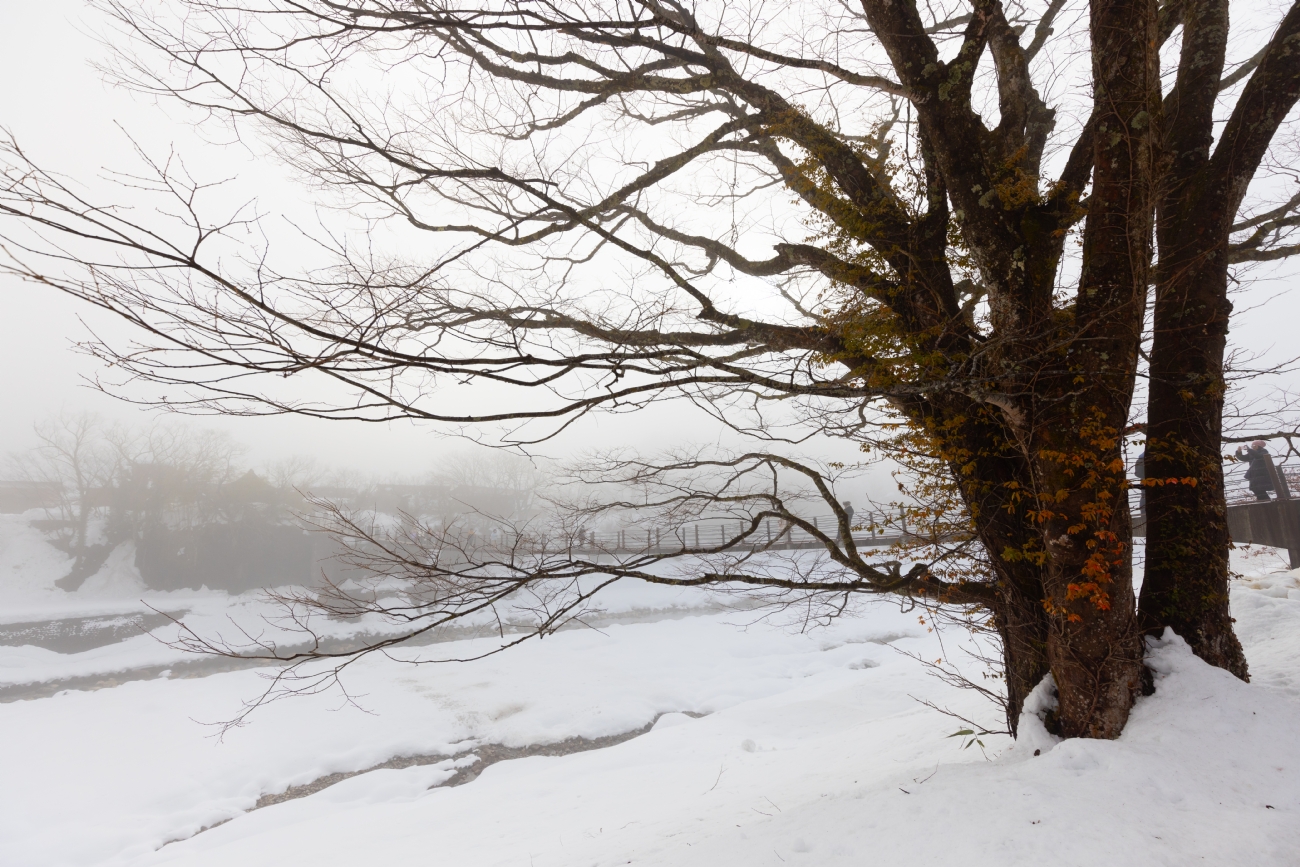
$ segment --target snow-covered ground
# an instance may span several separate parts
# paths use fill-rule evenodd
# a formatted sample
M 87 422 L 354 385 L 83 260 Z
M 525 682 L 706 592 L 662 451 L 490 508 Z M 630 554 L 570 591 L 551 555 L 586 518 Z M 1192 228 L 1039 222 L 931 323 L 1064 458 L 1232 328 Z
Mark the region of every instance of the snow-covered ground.
M 0 633 L 9 625 L 72 618 L 129 618 L 140 615 L 158 617 L 156 612 L 183 619 L 186 627 L 205 637 L 223 636 L 239 644 L 253 635 L 288 646 L 307 642 L 305 636 L 285 619 L 281 606 L 268 604 L 258 592 L 236 595 L 206 590 L 155 591 L 147 589 L 134 565 L 134 547 L 126 543 L 113 551 L 102 568 L 73 594 L 58 588 L 55 582 L 69 571 L 73 559 L 49 545 L 41 533 L 30 525 L 35 512 L 24 515 L 0 515 Z M 193 664 L 196 657 L 171 645 L 181 631 L 175 625 L 163 624 L 146 633 L 138 632 L 119 642 L 74 653 L 59 652 L 46 646 L 0 644 L 0 688 L 77 679 L 122 677 L 148 669 L 150 676 L 170 666 Z M 659 620 L 714 611 L 723 606 L 701 591 L 624 583 L 602 592 L 594 622 Z M 402 631 L 402 624 L 387 623 L 374 614 L 345 621 L 314 619 L 311 627 L 323 638 L 341 640 Z M 494 627 L 490 614 L 483 613 L 480 626 Z
M 997 728 L 997 710 L 973 693 L 947 687 L 913 658 L 962 660 L 959 635 L 931 633 L 918 612 L 885 603 L 811 634 L 708 608 L 703 595 L 667 599 L 630 587 L 612 607 L 628 620 L 595 630 L 570 630 L 478 662 L 413 667 L 375 658 L 359 665 L 346 677 L 353 705 L 335 693 L 272 703 L 222 739 L 208 723 L 228 719 L 266 685 L 262 670 L 137 680 L 106 688 L 0 704 L 0 865 L 338 865 L 432 863 L 464 865 L 757 864 L 1180 865 L 1295 865 L 1300 856 L 1300 580 L 1281 569 L 1273 551 L 1239 551 L 1232 605 L 1255 679 L 1249 686 L 1196 660 L 1176 637 L 1152 649 L 1158 692 L 1140 701 L 1118 742 L 1054 742 L 1028 720 L 1020 745 L 996 735 L 966 749 L 956 721 L 920 703 L 925 699 Z M 0 670 L 10 684 L 135 668 L 161 645 L 143 636 L 79 654 L 0 647 Z M 145 595 L 124 566 L 83 594 L 69 594 L 81 616 L 139 610 L 141 597 L 162 610 L 188 610 L 214 624 L 225 610 L 255 614 L 257 602 L 213 593 Z M 25 574 L 0 588 L 6 622 L 69 605 L 36 576 L 57 573 L 35 548 L 17 554 L 0 550 L 0 575 Z M 616 745 L 567 755 L 502 760 L 465 785 L 438 788 L 478 746 L 518 747 L 631 732 L 658 718 L 651 731 Z M 310 795 L 254 810 L 259 798 L 333 774 L 365 770 L 394 757 L 420 755 L 431 764 L 362 773 Z M 463 641 L 441 647 L 468 656 L 483 642 Z

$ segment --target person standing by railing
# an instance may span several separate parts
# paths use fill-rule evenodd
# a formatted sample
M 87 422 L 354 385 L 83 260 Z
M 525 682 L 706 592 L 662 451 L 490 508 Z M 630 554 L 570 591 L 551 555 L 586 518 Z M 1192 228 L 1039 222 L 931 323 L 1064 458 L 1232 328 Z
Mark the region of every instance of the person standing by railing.
M 1139 515 L 1142 521 L 1146 521 L 1146 513 L 1147 509 L 1146 502 L 1147 496 L 1145 482 L 1146 474 L 1145 467 L 1146 451 L 1144 448 L 1135 460 L 1134 472 L 1139 484 Z
M 1271 500 L 1269 493 L 1275 489 L 1270 465 L 1271 457 L 1263 440 L 1256 440 L 1250 444 L 1250 448 L 1238 447 L 1235 457 L 1248 463 L 1245 475 L 1245 479 L 1251 492 L 1256 496 L 1257 501 L 1266 502 Z

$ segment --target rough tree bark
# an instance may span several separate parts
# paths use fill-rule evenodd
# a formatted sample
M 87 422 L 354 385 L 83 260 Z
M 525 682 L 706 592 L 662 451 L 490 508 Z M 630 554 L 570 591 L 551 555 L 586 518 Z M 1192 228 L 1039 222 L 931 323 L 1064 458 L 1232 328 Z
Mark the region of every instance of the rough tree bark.
M 1230 241 L 1242 200 L 1277 129 L 1300 97 L 1300 6 L 1293 5 L 1274 34 L 1213 151 L 1216 98 L 1223 82 L 1229 19 L 1228 0 L 1190 0 L 1181 5 L 1183 37 L 1177 79 L 1163 106 L 1165 127 L 1157 219 L 1158 247 L 1147 442 L 1148 512 L 1147 561 L 1139 614 L 1145 631 L 1155 634 L 1170 626 L 1205 660 L 1248 680 L 1247 663 L 1229 612 L 1229 548 L 1221 452 L 1225 348 L 1232 305 L 1227 298 L 1229 267 L 1235 261 Z
M 1140 685 L 1142 647 L 1137 635 L 1131 572 L 1131 521 L 1123 488 L 1124 470 L 1120 434 L 1128 417 L 1139 350 L 1150 259 L 1150 203 L 1153 192 L 1153 134 L 1159 91 L 1155 3 L 1142 0 L 1091 3 L 1091 22 L 1094 89 L 1093 183 L 1084 230 L 1082 274 L 1074 316 L 1074 340 L 1061 359 L 1056 388 L 1039 426 L 1041 473 L 1052 481 L 1047 490 L 1070 492 L 1057 506 L 1046 505 L 1041 516 L 1053 565 L 1045 583 L 1045 597 L 1053 612 L 1048 647 L 1049 659 L 1061 698 L 1060 719 L 1064 734 L 1114 738 L 1122 729 Z

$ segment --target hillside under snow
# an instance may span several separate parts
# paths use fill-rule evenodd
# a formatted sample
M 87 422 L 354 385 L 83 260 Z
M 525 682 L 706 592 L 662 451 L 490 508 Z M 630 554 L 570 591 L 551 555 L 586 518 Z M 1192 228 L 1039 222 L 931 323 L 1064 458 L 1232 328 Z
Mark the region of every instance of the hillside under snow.
M 1268 550 L 1239 551 L 1232 605 L 1255 678 L 1249 686 L 1198 661 L 1175 635 L 1151 645 L 1156 694 L 1140 700 L 1121 740 L 1056 742 L 1031 717 L 1022 721 L 1023 739 L 950 737 L 962 724 L 922 703 L 927 701 L 997 729 L 997 710 L 976 694 L 947 687 L 912 657 L 970 664 L 959 634 L 930 632 L 928 618 L 887 603 L 809 634 L 718 609 L 706 598 L 625 590 L 597 630 L 570 630 L 475 663 L 408 666 L 377 658 L 360 664 L 346 678 L 353 704 L 336 693 L 272 703 L 220 739 L 206 722 L 230 718 L 265 685 L 264 670 L 155 672 L 173 653 L 144 635 L 73 654 L 22 646 L 1 646 L 0 764 L 9 783 L 0 797 L 1 862 L 18 865 L 334 865 L 436 863 L 464 865 L 894 865 L 1294 865 L 1300 846 L 1300 583 Z M 10 544 L 5 563 L 6 621 L 28 619 L 53 598 L 38 578 L 59 566 Z M 81 615 L 123 615 L 140 608 L 140 591 L 120 564 L 78 600 Z M 147 602 L 192 611 L 210 625 L 231 611 L 256 614 L 256 601 L 201 592 Z M 438 644 L 440 654 L 467 655 L 476 642 Z

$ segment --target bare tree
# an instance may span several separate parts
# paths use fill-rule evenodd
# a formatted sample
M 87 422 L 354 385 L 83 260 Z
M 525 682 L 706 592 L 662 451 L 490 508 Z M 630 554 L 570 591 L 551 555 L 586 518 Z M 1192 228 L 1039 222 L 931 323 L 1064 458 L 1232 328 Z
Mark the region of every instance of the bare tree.
M 54 528 L 54 541 L 76 558 L 68 574 L 56 583 L 65 590 L 75 591 L 98 570 L 115 547 L 127 541 L 138 540 L 146 528 L 185 512 L 187 519 L 195 523 L 212 518 L 212 492 L 236 476 L 235 459 L 242 449 L 226 434 L 177 426 L 155 425 L 145 429 L 110 423 L 92 413 L 62 412 L 34 425 L 39 445 L 27 454 L 13 456 L 10 461 L 20 476 L 48 484 L 59 491 L 58 511 L 62 526 Z
M 123 428 L 111 426 L 92 413 L 74 413 L 65 411 L 38 422 L 34 427 L 39 445 L 28 454 L 12 457 L 10 461 L 20 476 L 47 484 L 59 492 L 57 512 L 65 527 L 55 532 L 56 543 L 73 555 L 74 562 L 68 574 L 56 583 L 65 590 L 75 590 L 100 566 L 111 547 L 104 540 L 92 541 L 92 518 L 107 505 L 105 494 L 116 479 L 131 447 L 131 434 Z
M 197 525 L 216 519 L 219 506 L 212 495 L 220 487 L 234 480 L 242 470 L 235 461 L 244 450 L 228 433 L 159 423 L 135 435 L 132 449 L 124 454 L 108 503 L 111 512 L 109 530 L 114 542 L 141 538 L 143 534 L 169 523 Z
M 180 409 L 506 425 L 512 443 L 540 442 L 594 410 L 633 411 L 654 400 L 682 397 L 753 437 L 791 441 L 825 433 L 940 464 L 961 499 L 987 579 L 870 560 L 855 550 L 847 516 L 820 470 L 775 454 L 625 466 L 667 520 L 703 497 L 715 508 L 742 508 L 749 523 L 715 546 L 678 545 L 684 584 L 771 587 L 815 600 L 876 593 L 987 610 L 1002 643 L 1011 727 L 1026 695 L 1050 670 L 1059 689 L 1059 731 L 1072 736 L 1116 737 L 1141 686 L 1142 656 L 1121 441 L 1130 424 L 1149 285 L 1157 283 L 1151 435 L 1219 443 L 1213 388 L 1168 409 L 1161 394 L 1194 348 L 1203 377 L 1222 370 L 1212 339 L 1226 328 L 1216 275 L 1201 287 L 1188 228 L 1206 219 L 1215 265 L 1286 254 L 1297 202 L 1239 218 L 1247 188 L 1298 93 L 1300 58 L 1290 48 L 1300 13 L 1292 7 L 1263 52 L 1225 75 L 1226 6 L 1140 0 L 1092 0 L 1086 17 L 1070 18 L 1063 0 L 1032 8 L 989 0 L 935 7 L 885 0 L 803 4 L 774 13 L 755 2 L 692 7 L 672 0 L 537 3 L 507 0 L 470 10 L 433 0 L 259 0 L 246 4 L 191 0 L 151 11 L 105 0 L 127 46 L 116 73 L 136 88 L 193 106 L 262 136 L 295 172 L 370 228 L 316 238 L 329 267 L 295 273 L 278 265 L 274 247 L 243 242 L 259 223 L 252 210 L 213 220 L 205 203 L 214 192 L 172 160 L 155 160 L 130 184 L 173 200 L 163 217 L 104 207 L 9 144 L 1 204 L 11 270 L 109 309 L 143 330 L 140 345 L 98 349 L 121 372 L 166 387 L 166 403 Z M 535 538 L 503 558 L 412 527 L 410 550 L 337 516 L 347 534 L 417 590 L 408 605 L 340 592 L 332 605 L 370 605 L 413 623 L 406 637 L 538 592 L 534 633 L 545 632 L 611 579 L 664 580 L 657 548 L 651 562 L 572 559 Z M 730 556 L 770 520 L 815 534 L 825 554 L 815 569 Z M 1189 635 L 1202 655 L 1244 675 L 1224 604 Z M 840 533 L 827 533 L 786 502 L 779 479 L 793 473 L 835 514 Z M 1210 534 L 1196 555 L 1226 593 L 1226 536 Z M 1214 110 L 1245 81 L 1214 156 L 1203 162 Z M 1178 477 L 1167 463 L 1164 492 L 1214 488 L 1208 463 Z M 1160 49 L 1179 31 L 1184 41 L 1169 95 L 1163 93 Z M 456 407 L 462 382 L 501 396 L 496 411 Z M 293 387 L 299 377 L 322 377 L 339 390 L 310 400 Z M 1154 629 L 1185 615 L 1152 601 L 1140 627 Z M 1172 494 L 1152 499 L 1155 524 L 1176 520 Z M 762 470 L 772 485 L 733 496 L 731 485 Z M 666 472 L 680 492 L 654 500 Z M 1196 331 L 1187 315 L 1220 317 Z M 1157 530 L 1148 556 L 1172 542 Z M 577 588 L 555 603 L 556 585 Z
M 470 511 L 487 510 L 502 517 L 516 515 L 535 506 L 538 491 L 543 483 L 543 474 L 536 462 L 521 456 L 499 451 L 488 452 L 478 450 L 453 454 L 442 460 L 432 475 L 432 481 L 444 488 L 457 504 Z
M 263 467 L 263 475 L 272 486 L 282 489 L 291 489 L 306 492 L 323 482 L 328 477 L 328 467 L 316 458 L 303 455 L 299 455 L 271 462 Z

